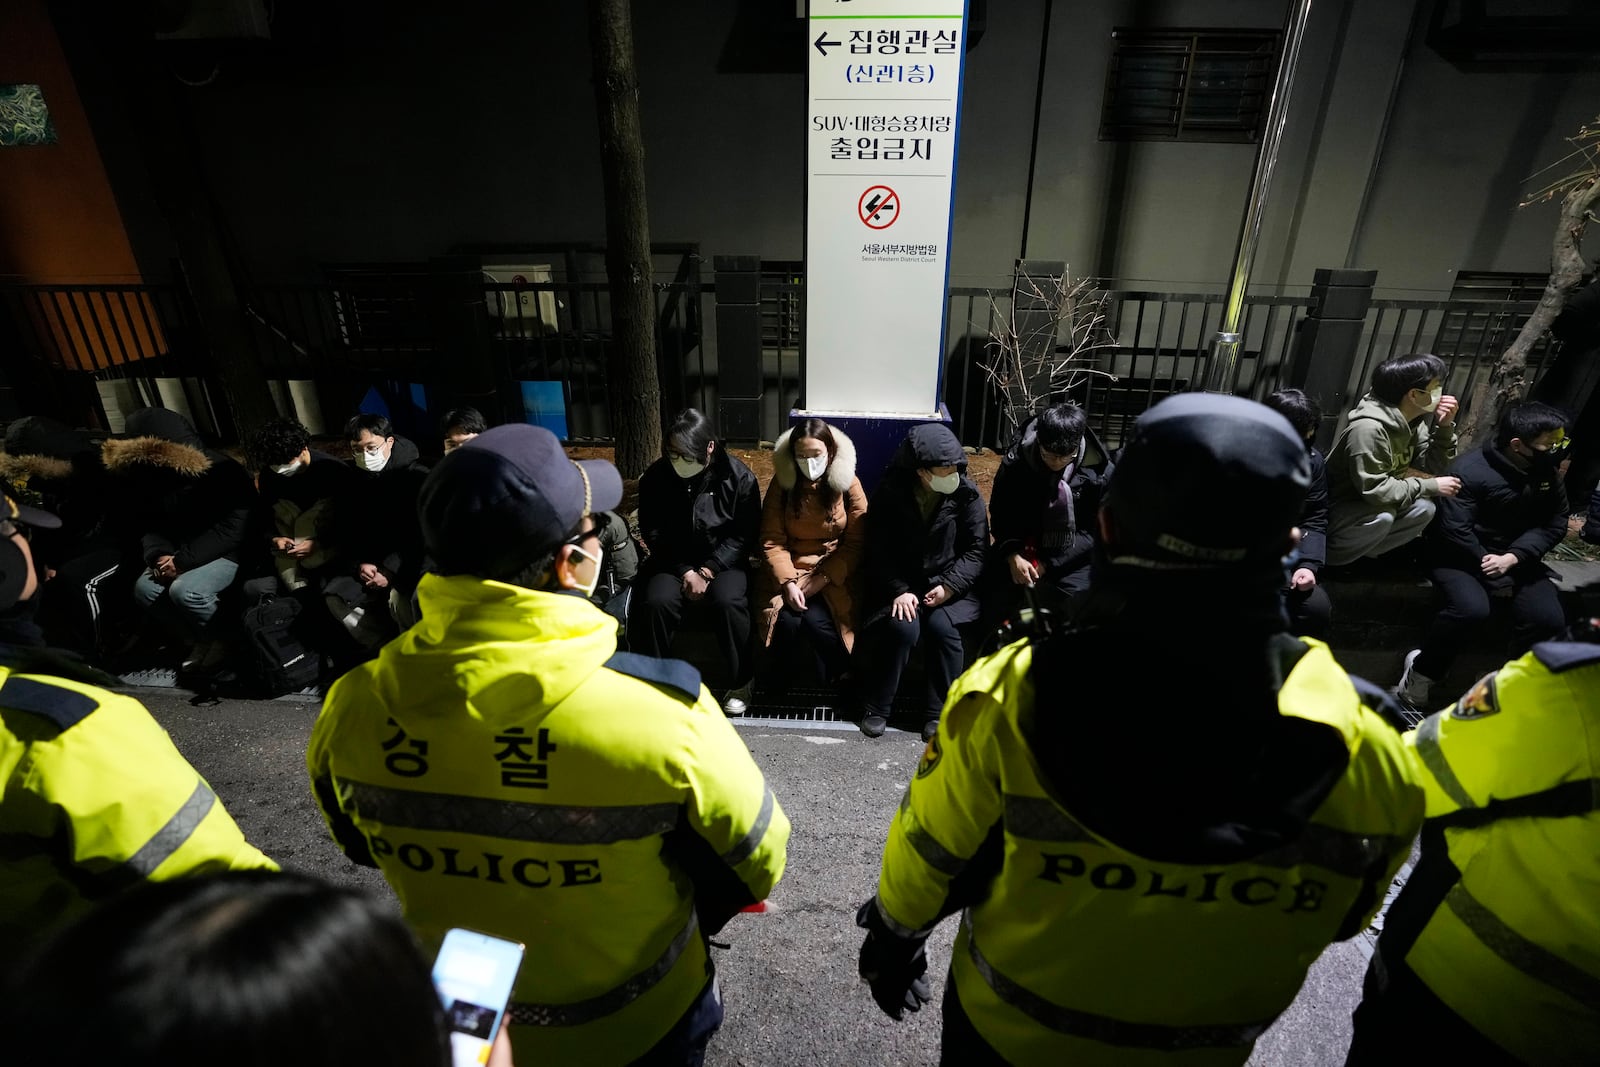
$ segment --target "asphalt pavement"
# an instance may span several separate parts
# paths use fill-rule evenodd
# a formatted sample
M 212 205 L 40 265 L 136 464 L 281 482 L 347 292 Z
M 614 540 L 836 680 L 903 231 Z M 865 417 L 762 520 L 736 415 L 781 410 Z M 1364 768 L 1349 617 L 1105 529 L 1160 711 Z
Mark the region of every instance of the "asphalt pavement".
M 860 933 L 853 925 L 854 909 L 874 890 L 885 831 L 924 747 L 917 736 L 896 731 L 874 740 L 830 723 L 790 726 L 752 721 L 740 724 L 742 734 L 794 825 L 787 871 L 765 914 L 740 915 L 717 937 L 731 947 L 715 952 L 728 1018 L 713 1044 L 708 1063 L 715 1065 L 821 1064 L 904 1065 L 937 1063 L 939 1022 L 937 1009 L 956 925 L 952 918 L 933 935 L 928 948 L 935 1003 L 899 1024 L 879 1013 L 855 972 Z M 230 701 L 197 707 L 182 690 L 134 689 L 184 753 L 212 785 L 250 840 L 283 865 L 367 890 L 392 904 L 394 897 L 376 871 L 350 864 L 329 838 L 309 791 L 303 756 L 319 704 L 308 700 Z M 1295 1003 L 1259 1042 L 1250 1063 L 1305 1067 L 1342 1064 L 1350 1038 L 1350 1013 L 1358 1000 L 1368 944 L 1359 939 L 1330 947 L 1312 969 Z

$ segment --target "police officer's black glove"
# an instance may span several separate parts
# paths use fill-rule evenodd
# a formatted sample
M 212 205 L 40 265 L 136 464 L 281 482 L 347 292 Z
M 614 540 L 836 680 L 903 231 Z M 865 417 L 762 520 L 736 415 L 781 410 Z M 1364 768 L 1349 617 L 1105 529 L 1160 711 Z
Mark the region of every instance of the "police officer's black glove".
M 868 931 L 860 952 L 859 973 L 869 985 L 874 999 L 884 1013 L 896 1020 L 902 1019 L 904 1010 L 917 1011 L 932 998 L 926 975 L 925 939 L 901 937 L 888 930 L 877 910 L 875 899 L 869 899 L 858 911 L 855 925 Z

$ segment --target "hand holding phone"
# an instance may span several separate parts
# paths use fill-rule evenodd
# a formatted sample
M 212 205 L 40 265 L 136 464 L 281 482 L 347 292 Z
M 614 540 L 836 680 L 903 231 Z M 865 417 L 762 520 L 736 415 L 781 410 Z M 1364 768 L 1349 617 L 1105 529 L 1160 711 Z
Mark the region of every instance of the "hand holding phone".
M 506 1010 L 524 952 L 522 944 L 470 930 L 455 927 L 447 932 L 433 967 L 433 980 L 443 1005 L 449 1030 L 454 1067 L 483 1067 L 490 1062 L 491 1051 L 496 1052 L 496 1063 L 510 1061 L 508 1045 L 496 1046 L 496 1036 L 502 1032 Z

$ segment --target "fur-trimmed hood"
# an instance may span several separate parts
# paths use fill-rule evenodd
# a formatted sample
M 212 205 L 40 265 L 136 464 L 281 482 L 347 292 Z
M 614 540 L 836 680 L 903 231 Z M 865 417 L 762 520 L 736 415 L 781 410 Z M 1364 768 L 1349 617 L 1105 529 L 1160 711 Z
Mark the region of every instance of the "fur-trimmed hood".
M 73 474 L 74 468 L 70 460 L 44 455 L 15 455 L 0 452 L 0 478 L 13 483 L 34 478 L 49 480 L 65 480 Z
M 152 468 L 169 470 L 188 477 L 200 477 L 211 467 L 213 460 L 200 448 L 151 436 L 107 440 L 101 448 L 105 469 L 111 474 L 127 474 L 142 468 Z
M 825 472 L 826 483 L 834 493 L 845 494 L 856 479 L 857 454 L 852 441 L 838 426 L 830 425 L 829 429 L 834 439 L 835 453 Z M 799 478 L 799 470 L 792 451 L 791 442 L 794 429 L 783 432 L 774 445 L 774 478 L 780 488 L 787 492 L 794 488 Z

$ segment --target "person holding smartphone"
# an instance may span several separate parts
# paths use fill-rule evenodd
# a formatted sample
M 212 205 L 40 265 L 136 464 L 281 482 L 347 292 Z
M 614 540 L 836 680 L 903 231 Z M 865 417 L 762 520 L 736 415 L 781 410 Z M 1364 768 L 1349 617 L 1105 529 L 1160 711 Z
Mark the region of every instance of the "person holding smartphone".
M 435 569 L 418 586 L 423 620 L 332 687 L 313 732 L 307 758 L 315 795 L 336 839 L 353 860 L 379 867 L 402 900 L 406 919 L 432 949 L 452 927 L 466 927 L 527 946 L 507 1014 L 513 1047 L 526 1062 L 699 1064 L 723 1014 L 706 940 L 742 908 L 766 897 L 784 871 L 789 823 L 749 752 L 691 666 L 616 651 L 616 623 L 589 600 L 603 565 L 595 516 L 621 502 L 622 479 L 606 461 L 571 461 L 550 432 L 526 424 L 494 427 L 449 453 L 427 478 L 419 500 L 422 528 Z
M 367 894 L 298 874 L 250 871 L 150 884 L 112 900 L 68 927 L 8 977 L 0 1001 L 0 1021 L 9 1062 L 89 1067 L 112 1063 L 134 1067 L 228 1064 L 232 1067 L 347 1067 L 352 1064 L 382 1064 L 386 1067 L 452 1067 L 453 1030 L 413 935 L 389 909 Z M 502 1034 L 485 1061 L 489 1067 L 512 1067 L 511 1048 Z

